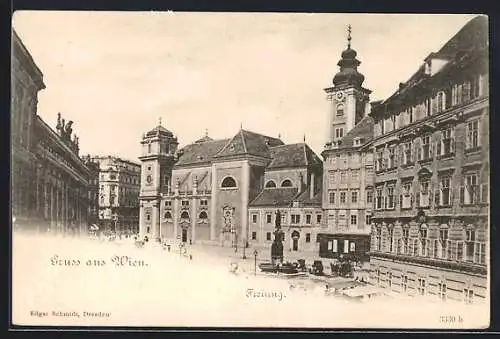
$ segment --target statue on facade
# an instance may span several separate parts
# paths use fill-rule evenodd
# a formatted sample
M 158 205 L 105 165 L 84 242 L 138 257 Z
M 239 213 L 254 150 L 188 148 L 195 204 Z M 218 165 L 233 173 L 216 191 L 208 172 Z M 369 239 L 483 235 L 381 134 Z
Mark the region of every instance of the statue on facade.
M 65 130 L 65 134 L 68 139 L 70 139 L 71 138 L 72 130 L 73 132 L 72 127 L 73 121 L 70 120 L 66 125 Z
M 61 114 L 59 111 L 57 114 L 57 122 L 56 129 L 59 133 L 60 132 L 63 126 L 62 123 L 61 118 Z

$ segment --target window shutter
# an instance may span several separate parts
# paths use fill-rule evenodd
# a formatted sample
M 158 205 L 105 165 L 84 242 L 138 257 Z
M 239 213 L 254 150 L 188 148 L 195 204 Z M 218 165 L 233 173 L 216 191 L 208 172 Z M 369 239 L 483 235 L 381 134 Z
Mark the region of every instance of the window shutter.
M 440 97 L 436 94 L 432 100 L 431 104 L 432 106 L 432 111 L 431 109 L 432 114 L 435 114 L 437 111 L 437 106 L 439 105 L 437 105 L 439 98 Z
M 455 132 L 453 127 L 451 130 L 450 137 L 451 135 L 450 146 L 450 152 L 453 153 L 455 152 Z
M 488 184 L 481 184 L 481 202 L 484 203 L 488 203 L 488 197 L 489 193 Z
M 434 204 L 436 207 L 440 205 L 440 190 L 438 189 L 436 189 L 434 193 Z
M 465 188 L 464 186 L 460 186 L 460 204 L 464 204 L 465 202 Z

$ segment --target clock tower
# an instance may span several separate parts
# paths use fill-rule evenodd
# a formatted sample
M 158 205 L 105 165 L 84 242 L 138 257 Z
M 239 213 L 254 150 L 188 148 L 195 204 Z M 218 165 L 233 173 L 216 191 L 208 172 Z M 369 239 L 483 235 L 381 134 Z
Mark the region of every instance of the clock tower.
M 171 188 L 171 176 L 177 150 L 178 143 L 172 132 L 163 127 L 160 120 L 158 126 L 143 135 L 141 142 L 142 148 L 141 156 L 139 158 L 141 161 L 141 183 L 139 199 L 140 201 L 140 213 L 139 230 L 142 237 L 147 236 L 151 240 L 155 240 L 160 238 L 160 215 L 162 195 L 170 192 Z
M 339 72 L 333 77 L 333 86 L 325 89 L 329 106 L 329 143 L 339 140 L 345 135 L 368 113 L 369 107 L 369 96 L 371 91 L 362 87 L 364 79 L 364 75 L 358 72 L 357 67 L 362 63 L 356 58 L 357 52 L 351 48 L 351 27 L 349 24 L 348 28 L 347 45 L 347 49 L 342 52 L 341 59 L 337 64 L 340 68 Z

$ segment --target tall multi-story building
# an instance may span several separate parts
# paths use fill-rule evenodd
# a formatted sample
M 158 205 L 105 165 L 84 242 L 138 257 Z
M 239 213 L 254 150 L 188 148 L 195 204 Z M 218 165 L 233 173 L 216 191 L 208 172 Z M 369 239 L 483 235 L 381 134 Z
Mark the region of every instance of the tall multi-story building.
M 113 156 L 93 156 L 90 161 L 98 164 L 99 168 L 99 223 L 102 230 L 110 230 L 119 233 L 138 233 L 139 227 L 139 198 L 141 168 L 139 164 Z
M 100 171 L 99 164 L 92 159 L 90 155 L 86 155 L 83 159 L 90 173 L 88 191 L 88 223 L 91 230 L 97 230 L 96 225 L 98 228 L 99 222 L 99 177 Z
M 489 99 L 488 76 L 488 25 L 486 17 L 479 16 L 469 22 L 437 52 L 429 54 L 424 63 L 408 81 L 401 84 L 396 92 L 373 109 L 370 115 L 374 120 L 375 198 L 371 244 L 371 282 L 401 294 L 429 296 L 433 298 L 459 300 L 468 302 L 484 300 L 488 296 L 487 277 L 487 250 L 489 241 Z
M 71 233 L 85 232 L 87 225 L 87 195 L 89 175 L 88 169 L 79 157 L 79 138 L 73 135 L 72 121 L 67 122 L 59 115 L 55 131 L 37 115 L 38 92 L 45 88 L 42 74 L 28 51 L 14 30 L 12 36 L 12 93 L 11 110 L 12 134 L 11 201 L 14 229 L 20 228 L 29 230 Z
M 296 197 L 307 203 L 311 199 L 303 198 L 310 184 L 317 188 L 321 185 L 316 178 L 321 178 L 321 162 L 306 144 L 286 145 L 279 139 L 240 129 L 231 139 L 212 140 L 208 135 L 177 151 L 177 137 L 160 125 L 151 131 L 145 134 L 141 142 L 143 146 L 142 167 L 140 234 L 154 240 L 170 238 L 177 239 L 183 242 L 204 242 L 226 246 L 242 246 L 253 241 L 266 241 L 258 233 L 262 231 L 253 226 L 254 214 L 261 214 L 261 205 L 251 207 L 253 212 L 249 215 L 249 207 L 252 201 L 258 201 L 269 192 L 275 192 L 273 201 L 282 206 L 283 201 L 290 202 Z M 277 193 L 285 191 L 289 194 L 285 197 Z M 303 224 L 297 220 L 297 226 Z M 253 240 L 253 232 L 257 232 Z
M 349 25 L 347 49 L 342 52 L 341 59 L 338 63 L 340 70 L 333 78 L 333 86 L 325 89 L 330 105 L 330 135 L 322 155 L 325 160 L 323 178 L 322 206 L 324 211 L 324 218 L 325 228 L 320 235 L 320 256 L 327 258 L 347 257 L 358 260 L 367 260 L 366 255 L 369 249 L 370 219 L 373 166 L 372 154 L 369 144 L 373 137 L 373 119 L 367 116 L 369 109 L 369 96 L 371 91 L 363 87 L 364 77 L 357 69 L 361 62 L 356 59 L 358 53 L 351 48 L 351 29 Z

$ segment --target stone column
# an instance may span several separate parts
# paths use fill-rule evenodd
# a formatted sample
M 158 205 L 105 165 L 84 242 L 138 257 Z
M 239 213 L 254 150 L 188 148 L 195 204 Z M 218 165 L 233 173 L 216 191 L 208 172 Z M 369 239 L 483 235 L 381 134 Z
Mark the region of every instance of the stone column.
M 211 174 L 211 196 L 210 203 L 211 201 L 210 212 L 210 240 L 212 241 L 216 240 L 216 226 L 217 198 L 217 193 L 216 195 L 217 189 L 217 174 L 215 165 L 212 165 Z
M 54 226 L 55 226 L 54 219 L 55 200 L 54 191 L 55 191 L 54 188 L 53 180 L 51 178 L 50 191 L 50 226 L 51 232 L 57 231 Z
M 178 228 L 179 220 L 179 200 L 176 195 L 173 201 L 173 209 L 172 213 L 173 225 L 174 231 L 173 229 L 173 234 L 174 240 L 177 239 L 179 232 Z
M 158 228 L 159 222 L 159 216 L 160 218 L 158 211 L 158 202 L 156 199 L 152 204 L 152 238 L 154 238 L 150 240 L 158 240 L 160 235 L 159 232 L 159 226 Z
M 248 161 L 245 161 L 242 166 L 242 171 L 241 194 L 242 205 L 241 218 L 242 223 L 241 228 L 241 237 L 243 246 L 246 246 L 248 227 L 248 209 L 249 197 L 250 175 L 250 167 Z
M 198 217 L 197 214 L 197 200 L 199 200 L 195 197 L 193 197 L 191 203 L 191 240 L 194 245 L 196 238 L 196 225 Z
M 143 201 L 139 200 L 139 235 L 142 239 L 144 237 L 145 233 L 144 216 L 144 212 Z

